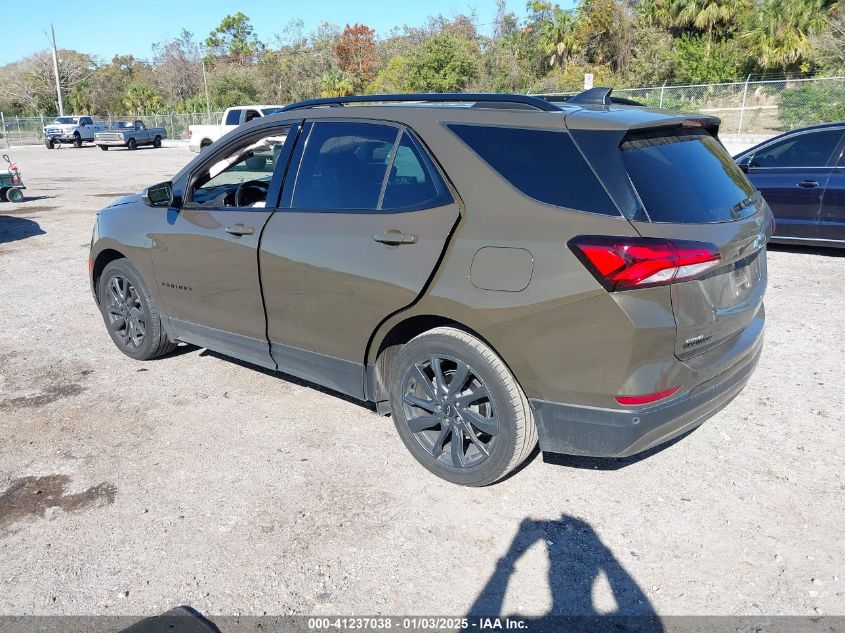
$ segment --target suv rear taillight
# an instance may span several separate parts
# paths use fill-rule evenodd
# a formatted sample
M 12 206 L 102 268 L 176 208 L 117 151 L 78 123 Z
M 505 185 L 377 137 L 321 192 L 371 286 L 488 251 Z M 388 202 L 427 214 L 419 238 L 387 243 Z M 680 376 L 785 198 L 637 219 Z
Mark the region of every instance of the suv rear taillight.
M 611 237 L 607 236 L 578 236 L 568 242 L 570 249 L 608 291 L 618 291 L 639 288 L 665 285 L 694 278 L 719 265 L 721 260 L 718 248 L 711 244 L 699 242 L 650 238 Z

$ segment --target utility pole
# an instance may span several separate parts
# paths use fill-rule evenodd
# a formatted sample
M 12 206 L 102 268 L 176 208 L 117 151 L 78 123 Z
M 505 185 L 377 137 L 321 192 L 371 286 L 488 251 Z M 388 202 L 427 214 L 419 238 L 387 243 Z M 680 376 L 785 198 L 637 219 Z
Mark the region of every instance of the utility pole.
M 63 103 L 58 64 L 58 60 L 57 51 L 54 28 L 51 22 L 51 37 L 53 61 L 53 66 L 56 85 L 57 98 L 58 112 L 60 116 L 63 116 Z
M 209 93 L 208 83 L 206 74 L 205 65 L 205 59 L 201 60 L 202 66 L 203 78 L 205 90 L 206 102 L 207 106 L 208 122 L 209 124 L 213 123 L 211 120 L 211 113 Z

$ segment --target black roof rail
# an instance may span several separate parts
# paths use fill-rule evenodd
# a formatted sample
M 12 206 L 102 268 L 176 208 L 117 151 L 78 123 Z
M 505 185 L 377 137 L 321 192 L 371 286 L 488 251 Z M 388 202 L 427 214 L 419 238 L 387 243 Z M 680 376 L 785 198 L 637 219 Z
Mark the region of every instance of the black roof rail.
M 600 105 L 609 105 L 613 104 L 624 105 L 639 106 L 643 107 L 646 105 L 628 98 L 611 96 L 612 88 L 606 87 L 596 87 L 581 92 L 574 95 L 549 95 L 541 97 L 553 103 L 557 103 L 564 102 L 569 104 Z
M 532 108 L 542 111 L 560 111 L 558 107 L 546 99 L 532 96 L 517 94 L 477 93 L 413 93 L 405 94 L 370 95 L 321 98 L 302 101 L 290 104 L 281 109 L 276 113 L 309 108 L 326 107 L 340 107 L 348 104 L 365 103 L 408 103 L 412 102 L 435 103 L 474 103 L 478 107 L 483 107 L 490 103 L 490 107 L 505 108 L 509 104 L 514 104 L 519 109 Z

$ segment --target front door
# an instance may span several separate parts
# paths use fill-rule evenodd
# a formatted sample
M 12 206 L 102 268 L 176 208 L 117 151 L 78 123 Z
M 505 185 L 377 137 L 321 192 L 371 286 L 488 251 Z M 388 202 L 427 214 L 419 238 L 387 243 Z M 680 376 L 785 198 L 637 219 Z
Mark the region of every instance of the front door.
M 411 131 L 394 124 L 322 119 L 305 125 L 291 162 L 280 209 L 268 222 L 261 245 L 260 262 L 272 355 L 281 370 L 355 396 L 363 396 L 365 351 L 372 333 L 385 318 L 412 303 L 421 292 L 432 273 L 459 216 L 458 207 L 435 166 Z
M 755 151 L 749 162 L 748 178 L 762 194 L 769 205 L 776 219 L 775 235 L 805 239 L 817 239 L 823 193 L 831 170 L 830 159 L 842 135 L 842 130 L 835 127 L 793 134 Z
M 181 206 L 167 210 L 167 229 L 153 235 L 153 260 L 163 308 L 177 338 L 275 369 L 265 335 L 265 319 L 258 273 L 257 250 L 262 230 L 278 204 L 281 183 L 297 126 L 288 124 L 266 127 L 247 137 L 230 142 L 209 154 L 188 179 Z

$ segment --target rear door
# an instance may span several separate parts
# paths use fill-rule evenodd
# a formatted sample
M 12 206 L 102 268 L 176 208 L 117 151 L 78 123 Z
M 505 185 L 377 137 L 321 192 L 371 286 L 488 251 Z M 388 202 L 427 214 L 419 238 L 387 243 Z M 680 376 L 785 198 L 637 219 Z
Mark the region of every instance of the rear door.
M 764 202 L 718 141 L 703 129 L 676 128 L 628 133 L 621 146 L 622 159 L 644 212 L 639 220 L 631 223 L 642 236 L 702 242 L 715 245 L 719 251 L 722 265 L 700 277 L 672 285 L 670 289 L 673 310 L 677 325 L 676 356 L 685 359 L 709 350 L 739 333 L 759 316 L 766 285 L 766 262 L 765 245 L 771 233 L 771 216 Z
M 267 333 L 278 369 L 358 397 L 363 395 L 364 353 L 373 331 L 386 318 L 414 301 L 430 278 L 459 217 L 459 209 L 433 162 L 411 131 L 397 124 L 356 120 L 321 119 L 304 126 L 285 181 L 282 206 L 266 225 L 260 251 L 260 265 L 267 317 Z
M 810 239 L 817 239 L 823 194 L 832 169 L 831 160 L 842 136 L 842 128 L 825 128 L 792 134 L 756 150 L 749 158 L 748 178 L 763 195 L 776 218 L 776 236 Z

